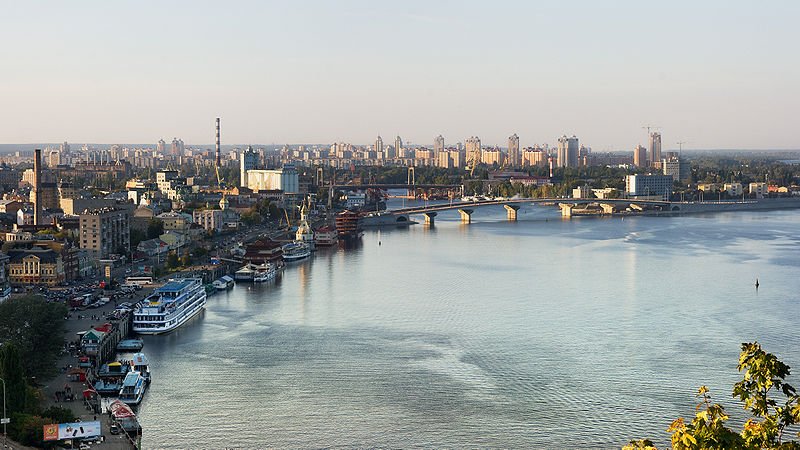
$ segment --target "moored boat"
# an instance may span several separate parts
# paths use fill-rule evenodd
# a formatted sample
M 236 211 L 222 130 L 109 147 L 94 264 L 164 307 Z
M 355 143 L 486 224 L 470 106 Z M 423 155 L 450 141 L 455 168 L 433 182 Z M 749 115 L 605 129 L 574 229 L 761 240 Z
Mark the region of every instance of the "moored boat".
M 263 282 L 269 281 L 275 278 L 277 273 L 276 265 L 270 263 L 266 263 L 254 267 L 254 274 L 253 281 L 258 283 Z
M 119 342 L 116 348 L 117 352 L 134 352 L 139 351 L 143 348 L 144 342 L 140 339 L 126 339 Z
M 233 287 L 234 283 L 234 279 L 227 275 L 225 275 L 220 278 L 214 281 L 213 285 L 216 290 L 221 291 L 227 290 Z
M 131 361 L 132 366 L 134 371 L 139 372 L 144 379 L 146 383 L 151 383 L 151 376 L 149 368 L 149 364 L 147 359 L 144 353 L 135 353 Z
M 136 405 L 141 402 L 146 389 L 146 382 L 144 377 L 138 371 L 130 371 L 125 377 L 122 384 L 122 387 L 119 392 L 119 400 L 129 405 Z
M 117 396 L 122 386 L 120 382 L 111 380 L 105 380 L 99 379 L 93 383 L 93 388 L 99 395 L 104 396 Z
M 98 377 L 102 379 L 113 378 L 120 378 L 126 376 L 130 369 L 130 365 L 120 363 L 119 361 L 115 361 L 102 365 L 97 374 Z
M 335 220 L 337 233 L 340 239 L 351 239 L 360 238 L 363 234 L 363 216 L 359 213 L 354 211 L 346 210 L 336 215 Z
M 237 270 L 234 274 L 234 279 L 237 281 L 253 281 L 255 273 L 250 264 L 248 264 Z
M 284 261 L 289 262 L 298 261 L 306 258 L 311 255 L 311 250 L 308 244 L 304 242 L 291 242 L 284 245 L 283 248 L 283 255 Z
M 165 333 L 175 330 L 200 312 L 204 308 L 206 301 L 206 291 L 200 278 L 187 278 L 183 279 L 171 279 L 163 286 L 157 289 L 135 307 L 132 328 L 134 332 L 142 334 L 158 334 Z
M 113 419 L 123 431 L 130 435 L 137 435 L 141 433 L 142 429 L 132 409 L 126 404 L 119 400 L 115 400 L 110 404 L 108 408 Z

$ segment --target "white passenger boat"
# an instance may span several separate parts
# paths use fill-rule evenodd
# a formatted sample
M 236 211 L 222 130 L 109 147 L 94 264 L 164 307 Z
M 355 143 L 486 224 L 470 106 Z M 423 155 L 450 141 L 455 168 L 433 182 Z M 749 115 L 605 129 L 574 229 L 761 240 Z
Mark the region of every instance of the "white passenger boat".
M 135 353 L 132 358 L 131 363 L 135 372 L 139 372 L 148 384 L 151 382 L 151 376 L 149 368 L 149 364 L 147 359 L 144 353 Z
M 119 392 L 119 400 L 129 405 L 136 405 L 141 402 L 146 388 L 145 378 L 138 372 L 132 371 L 127 374 L 123 382 L 122 387 Z
M 181 326 L 201 311 L 206 303 L 206 292 L 202 280 L 198 278 L 188 278 L 184 279 L 171 279 L 163 286 L 157 289 L 135 307 L 132 328 L 134 332 L 141 334 L 159 334 L 169 332 Z
M 261 265 L 253 267 L 255 270 L 253 278 L 253 282 L 264 282 L 269 281 L 275 278 L 277 273 L 276 267 L 274 264 L 266 263 Z
M 297 261 L 304 259 L 310 256 L 311 252 L 309 245 L 303 242 L 292 242 L 287 244 L 283 245 L 283 258 L 286 262 L 290 262 Z

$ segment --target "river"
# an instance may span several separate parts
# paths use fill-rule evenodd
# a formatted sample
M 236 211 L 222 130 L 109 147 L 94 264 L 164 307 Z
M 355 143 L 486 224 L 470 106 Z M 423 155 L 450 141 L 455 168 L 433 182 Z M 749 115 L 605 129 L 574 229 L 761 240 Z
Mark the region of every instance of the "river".
M 461 225 L 456 212 L 439 213 L 434 229 L 419 225 L 404 229 L 368 231 L 356 247 L 319 250 L 309 261 L 289 265 L 278 280 L 264 285 L 238 284 L 233 290 L 210 297 L 204 314 L 171 335 L 144 338 L 154 380 L 140 408 L 144 448 L 496 447 L 509 448 L 617 448 L 633 438 L 649 437 L 664 446 L 670 439 L 665 430 L 674 418 L 694 415 L 696 387 L 705 384 L 730 413 L 740 409 L 731 397 L 740 342 L 757 340 L 791 366 L 800 366 L 800 335 L 796 332 L 798 319 L 800 211 L 761 211 L 670 217 L 561 218 L 555 207 L 523 206 L 517 222 L 506 222 L 503 207 L 477 209 L 471 225 Z

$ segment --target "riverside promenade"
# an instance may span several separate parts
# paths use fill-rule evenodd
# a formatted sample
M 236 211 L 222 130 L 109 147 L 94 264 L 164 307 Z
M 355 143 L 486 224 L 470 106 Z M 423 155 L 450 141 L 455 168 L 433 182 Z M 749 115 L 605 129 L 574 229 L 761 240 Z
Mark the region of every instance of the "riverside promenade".
M 72 381 L 68 375 L 71 368 L 77 368 L 79 363 L 77 350 L 70 351 L 65 349 L 57 362 L 58 374 L 54 378 L 42 382 L 41 388 L 45 399 L 45 408 L 52 406 L 58 406 L 71 410 L 75 416 L 83 422 L 88 422 L 96 420 L 101 421 L 102 433 L 105 438 L 104 442 L 90 444 L 92 448 L 122 450 L 128 450 L 136 447 L 124 433 L 113 435 L 108 431 L 112 422 L 107 412 L 103 410 L 97 413 L 83 401 L 83 391 L 90 388 L 88 381 Z M 129 297 L 125 297 L 109 303 L 102 307 L 80 311 L 71 311 L 69 316 L 65 320 L 64 340 L 67 345 L 78 341 L 78 333 L 86 331 L 93 327 L 100 326 L 108 321 L 105 317 L 113 312 L 117 304 L 123 302 L 133 303 L 140 300 L 150 293 L 153 289 L 143 289 L 134 293 Z M 70 392 L 75 399 L 65 401 L 61 395 L 57 399 L 56 392 Z

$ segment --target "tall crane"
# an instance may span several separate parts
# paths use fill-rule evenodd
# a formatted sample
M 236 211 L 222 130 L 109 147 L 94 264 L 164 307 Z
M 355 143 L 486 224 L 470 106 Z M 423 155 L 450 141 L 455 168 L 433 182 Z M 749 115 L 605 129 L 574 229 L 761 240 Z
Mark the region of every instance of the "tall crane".
M 678 145 L 679 145 L 679 156 L 682 152 L 682 146 L 683 144 L 687 144 L 689 142 L 684 141 L 680 141 L 675 143 Z
M 650 135 L 650 130 L 653 129 L 660 129 L 663 127 L 658 126 L 646 125 L 641 127 L 643 128 L 641 129 L 645 129 L 647 130 L 648 138 Z

